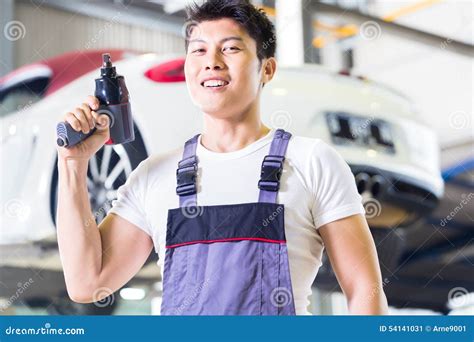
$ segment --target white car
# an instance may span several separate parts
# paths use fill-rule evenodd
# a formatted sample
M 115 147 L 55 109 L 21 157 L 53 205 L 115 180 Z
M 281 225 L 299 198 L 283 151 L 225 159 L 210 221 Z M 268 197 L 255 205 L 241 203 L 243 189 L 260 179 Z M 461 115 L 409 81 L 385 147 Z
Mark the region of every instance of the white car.
M 44 245 L 55 246 L 55 217 L 57 184 L 56 125 L 67 111 L 81 103 L 86 96 L 94 93 L 94 79 L 98 77 L 102 52 L 110 52 L 118 73 L 124 76 L 131 98 L 136 140 L 128 145 L 105 145 L 90 162 L 88 182 L 92 206 L 98 220 L 103 218 L 117 190 L 140 161 L 152 154 L 158 154 L 180 146 L 201 128 L 201 115 L 188 96 L 183 72 L 184 58 L 180 56 L 165 56 L 152 53 L 141 54 L 122 50 L 75 52 L 20 68 L 0 80 L 1 128 L 1 199 L 2 207 L 0 244 L 5 252 L 0 254 L 1 267 L 39 269 L 61 271 L 56 252 L 53 262 L 48 263 L 43 258 Z M 262 114 L 264 123 L 272 127 L 282 127 L 297 135 L 319 138 L 334 146 L 351 167 L 366 204 L 367 217 L 372 227 L 391 227 L 406 223 L 433 209 L 443 193 L 443 182 L 440 175 L 438 145 L 434 131 L 426 124 L 420 121 L 412 102 L 403 95 L 382 85 L 342 73 L 336 74 L 316 65 L 306 65 L 300 68 L 279 68 L 274 79 L 263 89 Z M 0 297 L 8 296 L 9 284 L 17 284 L 17 280 L 6 281 L 0 274 L 4 287 L 0 286 Z

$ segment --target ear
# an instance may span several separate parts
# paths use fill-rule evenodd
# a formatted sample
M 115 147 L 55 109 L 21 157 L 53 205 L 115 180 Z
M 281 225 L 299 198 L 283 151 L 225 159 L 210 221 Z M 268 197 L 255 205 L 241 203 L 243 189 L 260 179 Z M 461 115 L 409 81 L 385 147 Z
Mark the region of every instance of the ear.
M 262 60 L 262 70 L 261 83 L 265 84 L 269 82 L 273 77 L 276 71 L 276 67 L 277 65 L 276 60 L 274 57 L 270 57 Z

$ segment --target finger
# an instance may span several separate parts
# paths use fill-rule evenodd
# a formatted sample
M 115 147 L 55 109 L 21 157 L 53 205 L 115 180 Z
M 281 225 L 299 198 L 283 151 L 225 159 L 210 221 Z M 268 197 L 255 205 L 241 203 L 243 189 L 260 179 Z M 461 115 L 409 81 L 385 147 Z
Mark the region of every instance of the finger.
M 82 109 L 86 116 L 87 120 L 89 124 L 89 128 L 92 129 L 94 128 L 94 121 L 93 117 L 91 113 L 91 110 L 88 104 L 87 103 L 83 103 L 80 108 Z
M 82 129 L 80 122 L 72 112 L 68 112 L 65 117 L 65 121 L 68 122 L 75 131 L 81 131 Z
M 87 134 L 90 131 L 89 124 L 86 117 L 85 113 L 83 112 L 81 108 L 80 109 L 79 107 L 75 109 L 74 114 L 79 121 L 81 125 L 83 133 Z
M 99 108 L 99 101 L 96 96 L 89 95 L 86 99 L 85 103 L 86 102 L 89 105 L 91 109 L 96 110 Z
M 94 121 L 94 127 L 99 128 L 100 128 L 99 116 L 100 116 L 97 112 L 93 111 L 91 111 L 92 116 Z

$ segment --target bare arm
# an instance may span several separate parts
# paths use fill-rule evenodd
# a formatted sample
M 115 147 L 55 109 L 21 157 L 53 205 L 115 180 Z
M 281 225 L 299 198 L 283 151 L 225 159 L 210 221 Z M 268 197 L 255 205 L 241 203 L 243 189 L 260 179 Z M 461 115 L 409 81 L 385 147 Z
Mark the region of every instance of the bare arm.
M 97 301 L 110 294 L 120 288 L 138 272 L 148 258 L 152 248 L 151 238 L 144 232 L 133 224 L 117 215 L 109 214 L 97 227 L 90 205 L 87 187 L 87 171 L 89 158 L 107 141 L 109 136 L 107 123 L 103 129 L 98 129 L 91 137 L 71 148 L 58 147 L 58 159 L 59 181 L 57 217 L 57 229 L 59 250 L 69 296 L 74 301 L 84 303 Z M 82 105 L 66 115 L 65 120 L 69 122 L 75 130 L 81 130 L 85 133 L 99 121 L 103 119 L 90 109 L 98 108 L 98 100 L 90 95 Z M 107 288 L 107 291 L 96 291 L 101 288 Z
M 326 224 L 319 229 L 328 253 L 329 258 L 339 283 L 347 299 L 349 310 L 351 314 L 367 315 L 374 315 L 387 314 L 388 309 L 386 297 L 383 288 L 379 264 L 375 245 L 365 218 L 361 214 L 351 216 Z

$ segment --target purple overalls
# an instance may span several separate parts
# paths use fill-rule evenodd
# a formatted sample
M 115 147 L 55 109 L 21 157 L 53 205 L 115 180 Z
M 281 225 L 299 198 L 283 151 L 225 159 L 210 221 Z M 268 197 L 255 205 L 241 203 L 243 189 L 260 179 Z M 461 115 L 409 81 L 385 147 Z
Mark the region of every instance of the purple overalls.
M 163 296 L 161 310 L 161 315 L 295 315 L 295 309 L 290 275 L 284 224 L 284 205 L 276 203 L 277 195 L 287 147 L 291 134 L 279 128 L 275 133 L 269 152 L 262 162 L 261 175 L 258 185 L 260 190 L 258 202 L 226 205 L 198 206 L 196 177 L 198 169 L 196 151 L 198 134 L 185 143 L 183 158 L 178 164 L 176 190 L 180 200 L 180 208 L 170 209 L 168 215 L 165 257 L 163 275 Z M 222 186 L 233 186 L 229 183 Z

